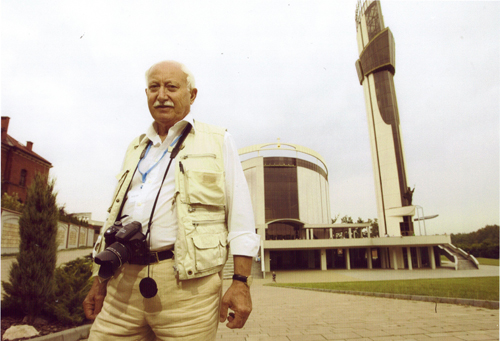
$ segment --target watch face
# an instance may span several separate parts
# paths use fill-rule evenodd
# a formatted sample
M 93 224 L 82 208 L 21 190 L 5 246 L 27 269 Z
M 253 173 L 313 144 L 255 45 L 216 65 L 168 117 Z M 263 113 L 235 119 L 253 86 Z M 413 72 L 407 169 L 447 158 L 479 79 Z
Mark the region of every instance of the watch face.
M 252 276 L 248 276 L 247 278 L 247 282 L 246 282 L 249 287 L 250 287 L 253 281 L 253 277 Z

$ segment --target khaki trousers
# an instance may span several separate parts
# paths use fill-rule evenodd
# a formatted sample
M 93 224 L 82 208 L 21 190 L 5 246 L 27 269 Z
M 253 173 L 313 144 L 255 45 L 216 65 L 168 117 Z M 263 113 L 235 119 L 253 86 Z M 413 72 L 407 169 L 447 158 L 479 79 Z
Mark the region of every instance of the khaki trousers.
M 222 290 L 221 274 L 217 273 L 206 277 L 182 281 L 177 280 L 173 269 L 174 261 L 171 259 L 150 265 L 149 274 L 157 282 L 158 292 L 155 297 L 147 299 L 142 296 L 139 290 L 139 282 L 147 276 L 148 266 L 124 264 L 108 282 L 105 300 L 101 311 L 94 322 L 89 335 L 89 341 L 100 340 L 104 341 L 117 340 L 191 340 L 202 341 L 215 340 L 219 319 L 219 307 Z

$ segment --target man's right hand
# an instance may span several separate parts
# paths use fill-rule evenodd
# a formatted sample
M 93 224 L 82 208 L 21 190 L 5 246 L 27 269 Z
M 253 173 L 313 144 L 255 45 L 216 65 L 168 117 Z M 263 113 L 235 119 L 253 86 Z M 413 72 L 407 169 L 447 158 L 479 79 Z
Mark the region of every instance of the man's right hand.
M 101 311 L 106 293 L 106 289 L 107 281 L 101 282 L 98 277 L 95 277 L 93 284 L 89 292 L 83 302 L 83 309 L 87 319 L 94 320 L 100 311 Z

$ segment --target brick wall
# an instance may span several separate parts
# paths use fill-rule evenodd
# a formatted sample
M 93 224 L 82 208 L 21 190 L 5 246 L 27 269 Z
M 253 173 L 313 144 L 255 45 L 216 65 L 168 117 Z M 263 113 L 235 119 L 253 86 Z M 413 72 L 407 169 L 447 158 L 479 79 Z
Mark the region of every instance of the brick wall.
M 49 171 L 49 167 L 37 161 L 33 158 L 28 158 L 24 153 L 17 151 L 9 151 L 11 159 L 9 163 L 11 169 L 7 170 L 8 178 L 3 179 L 8 181 L 3 184 L 2 193 L 6 191 L 10 195 L 16 192 L 23 203 L 26 202 L 27 189 L 34 179 L 36 173 L 39 172 L 48 176 Z M 26 180 L 24 185 L 20 185 L 21 179 L 21 172 L 23 169 L 27 171 Z

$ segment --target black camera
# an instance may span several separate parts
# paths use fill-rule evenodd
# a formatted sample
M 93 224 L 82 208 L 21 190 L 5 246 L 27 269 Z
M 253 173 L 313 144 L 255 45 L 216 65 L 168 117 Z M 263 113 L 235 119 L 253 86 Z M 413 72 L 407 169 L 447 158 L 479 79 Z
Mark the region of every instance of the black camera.
M 135 221 L 122 227 L 121 221 L 116 221 L 113 226 L 107 229 L 104 235 L 106 245 L 106 249 L 98 254 L 96 256 L 94 261 L 101 266 L 99 272 L 99 276 L 105 279 L 110 278 L 118 268 L 119 268 L 133 256 L 146 254 L 148 252 L 148 248 L 146 244 L 146 237 L 142 232 L 142 224 L 136 221 Z

